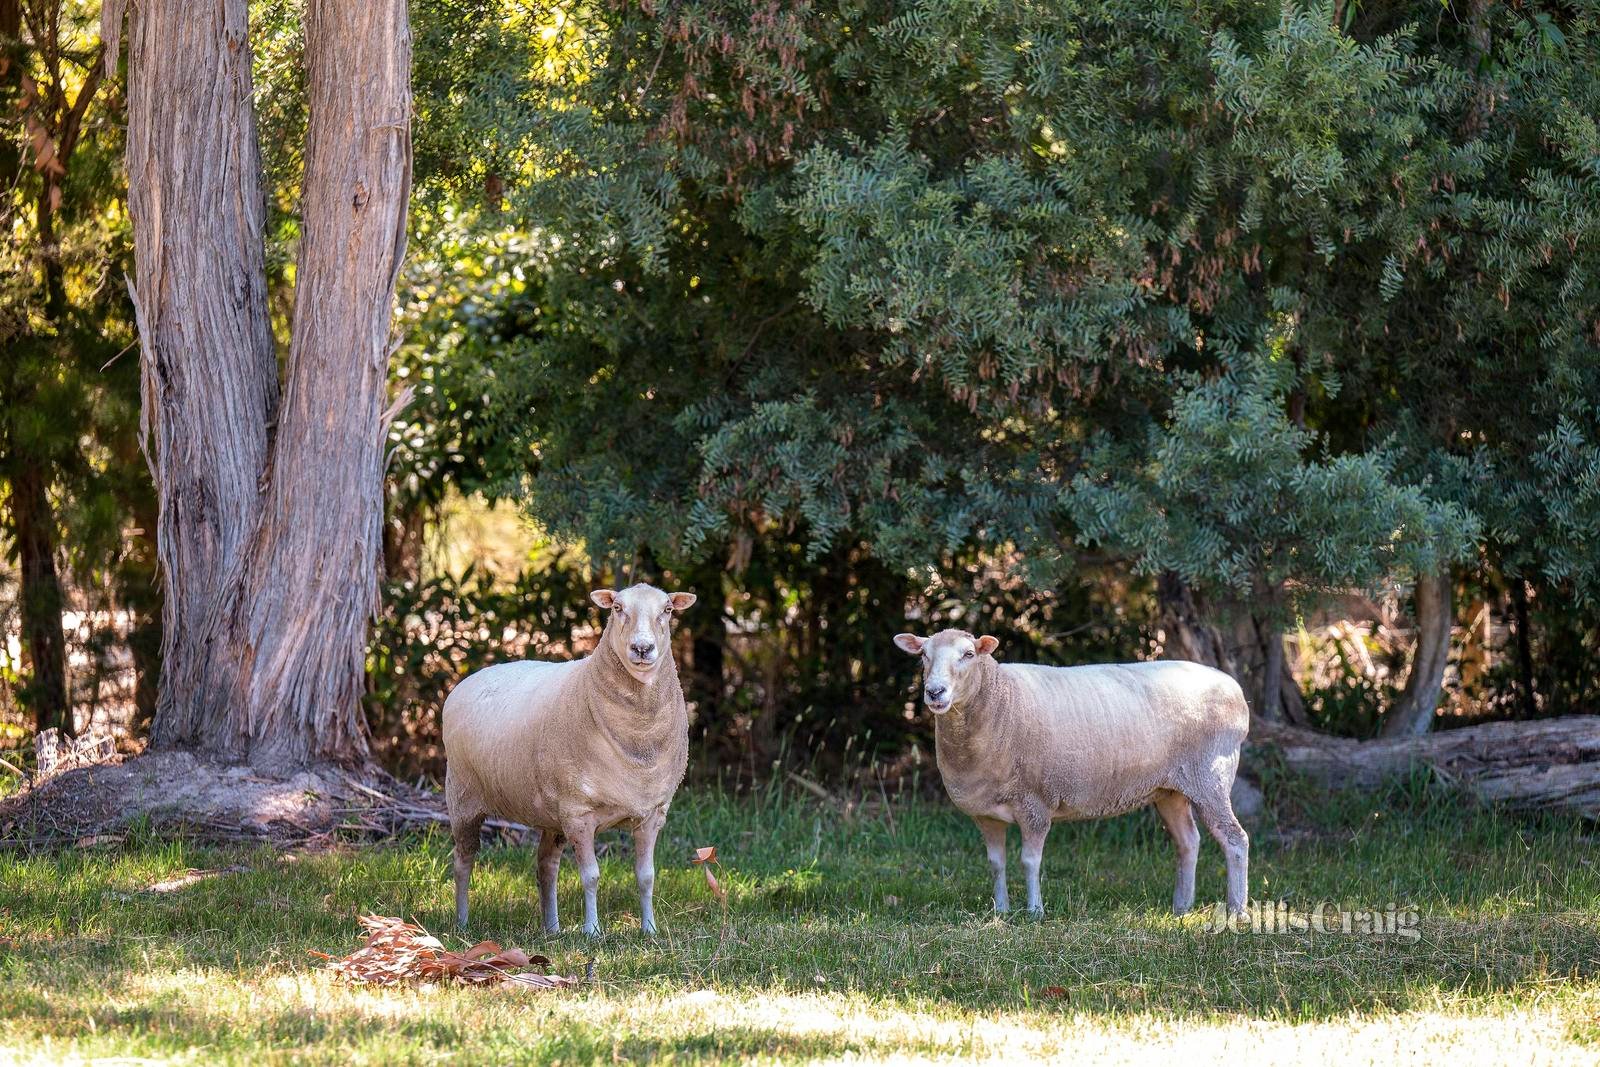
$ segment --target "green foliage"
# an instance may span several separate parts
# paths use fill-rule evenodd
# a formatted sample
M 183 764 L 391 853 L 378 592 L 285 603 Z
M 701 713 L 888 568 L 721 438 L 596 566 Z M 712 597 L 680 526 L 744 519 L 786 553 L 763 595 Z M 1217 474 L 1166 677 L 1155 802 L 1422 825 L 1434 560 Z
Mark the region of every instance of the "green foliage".
M 825 12 L 801 6 L 775 22 L 757 6 L 694 4 L 706 30 L 686 34 L 683 12 L 599 8 L 586 25 L 579 78 L 540 87 L 550 135 L 530 147 L 522 202 L 558 240 L 548 259 L 551 329 L 531 341 L 537 363 L 501 397 L 521 413 L 563 384 L 604 391 L 604 415 L 588 404 L 581 462 L 540 467 L 535 512 L 608 556 L 643 542 L 679 555 L 797 522 L 816 553 L 852 535 L 894 566 L 940 557 L 969 544 L 1015 538 L 1040 582 L 1061 574 L 1075 537 L 1099 536 L 1149 570 L 1168 568 L 1237 593 L 1285 584 L 1314 591 L 1391 581 L 1467 549 L 1477 529 L 1464 503 L 1440 499 L 1379 446 L 1389 427 L 1312 431 L 1322 412 L 1290 417 L 1291 398 L 1315 391 L 1336 407 L 1350 304 L 1391 285 L 1399 268 L 1389 248 L 1438 215 L 1426 194 L 1467 81 L 1405 31 L 1357 42 L 1310 10 L 1066 3 L 1016 11 L 930 1 L 888 18 L 869 6 Z M 1219 386 L 1183 374 L 1245 380 L 1229 367 L 1272 338 L 1284 365 L 1233 408 L 1254 430 L 1230 435 L 1250 454 L 1183 473 L 1176 452 L 1215 446 Z M 1296 548 L 1253 520 L 1316 501 L 1299 521 L 1321 535 Z M 686 395 L 661 382 L 674 369 L 724 386 L 709 398 Z M 611 425 L 638 436 L 655 463 L 642 470 Z M 1254 513 L 1211 492 L 1220 480 L 1256 501 Z M 715 29 L 743 19 L 761 31 L 724 42 Z M 542 446 L 571 432 L 535 424 L 527 435 Z M 804 330 L 769 328 L 772 316 L 803 322 Z M 670 431 L 652 408 L 677 407 Z M 1107 493 L 1142 497 L 1113 507 Z
M 1173 571 L 1191 584 L 1219 586 L 1243 600 L 1266 599 L 1291 584 L 1296 597 L 1308 600 L 1355 586 L 1376 587 L 1391 575 L 1424 573 L 1452 561 L 1477 535 L 1477 522 L 1452 502 L 1435 502 L 1397 476 L 1393 457 L 1383 451 L 1315 457 L 1317 435 L 1284 419 L 1285 367 L 1282 363 L 1246 365 L 1211 381 L 1195 380 L 1175 398 L 1168 425 L 1154 430 L 1141 455 L 1111 444 L 1088 464 L 1104 472 L 1133 469 L 1134 477 L 1078 475 L 1071 495 L 1083 538 L 1132 546 L 1142 572 Z
M 1353 662 L 1342 642 L 1335 642 L 1331 677 L 1316 686 L 1304 687 L 1307 718 L 1315 729 L 1345 737 L 1370 738 L 1376 736 L 1381 723 L 1383 710 L 1392 705 L 1398 694 L 1398 688 L 1391 678 L 1374 677 L 1358 663 Z M 1300 636 L 1302 652 L 1306 649 L 1309 636 L 1302 628 Z
M 404 339 L 392 358 L 393 376 L 412 394 L 390 431 L 390 510 L 403 515 L 417 509 L 437 510 L 449 491 L 498 497 L 526 462 L 514 434 L 489 416 L 489 395 L 495 388 L 495 364 L 505 359 L 504 311 L 542 283 L 542 251 L 537 242 L 488 220 L 423 212 L 412 224 L 418 248 L 401 272 L 397 297 Z

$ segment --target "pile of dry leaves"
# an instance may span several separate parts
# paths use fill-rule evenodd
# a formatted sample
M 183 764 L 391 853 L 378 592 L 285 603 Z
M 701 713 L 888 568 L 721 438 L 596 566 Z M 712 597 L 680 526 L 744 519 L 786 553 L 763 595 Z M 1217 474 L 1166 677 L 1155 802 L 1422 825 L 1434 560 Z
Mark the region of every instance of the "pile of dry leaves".
M 312 955 L 330 961 L 327 967 L 349 981 L 360 984 L 387 986 L 413 981 L 428 982 L 452 981 L 468 985 L 497 985 L 541 989 L 567 988 L 580 984 L 576 977 L 544 974 L 551 962 L 541 954 L 531 956 L 517 948 L 504 948 L 494 941 L 483 941 L 460 953 L 445 949 L 441 942 L 421 927 L 393 917 L 366 915 L 358 919 L 366 934 L 366 944 L 349 955 L 341 958 L 313 951 Z

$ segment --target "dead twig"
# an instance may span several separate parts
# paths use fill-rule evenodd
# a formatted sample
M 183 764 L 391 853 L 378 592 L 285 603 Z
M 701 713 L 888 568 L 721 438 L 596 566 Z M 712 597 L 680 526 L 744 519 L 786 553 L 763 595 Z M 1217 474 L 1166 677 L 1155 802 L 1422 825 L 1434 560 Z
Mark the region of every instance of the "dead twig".
M 34 776 L 28 772 L 7 760 L 0 757 L 0 765 L 10 770 L 23 779 L 30 789 L 33 784 Z
M 846 806 L 846 802 L 829 791 L 821 785 L 791 770 L 786 772 L 786 777 L 791 781 L 824 802 L 842 808 Z

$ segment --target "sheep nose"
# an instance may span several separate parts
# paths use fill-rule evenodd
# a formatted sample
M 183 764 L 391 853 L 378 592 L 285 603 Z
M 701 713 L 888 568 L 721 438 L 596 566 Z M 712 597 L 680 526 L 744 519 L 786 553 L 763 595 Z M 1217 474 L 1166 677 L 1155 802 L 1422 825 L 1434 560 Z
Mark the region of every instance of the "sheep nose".
M 635 641 L 629 644 L 630 651 L 637 657 L 642 658 L 650 656 L 655 650 L 656 645 L 652 642 Z
M 940 684 L 930 684 L 925 687 L 925 694 L 928 700 L 937 702 L 943 699 L 948 690 L 947 686 Z

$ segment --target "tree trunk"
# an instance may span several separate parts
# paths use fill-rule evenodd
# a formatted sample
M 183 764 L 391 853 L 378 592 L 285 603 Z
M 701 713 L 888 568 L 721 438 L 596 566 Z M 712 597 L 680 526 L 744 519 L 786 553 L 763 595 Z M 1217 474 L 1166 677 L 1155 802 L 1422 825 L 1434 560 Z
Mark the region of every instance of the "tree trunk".
M 1263 626 L 1260 620 L 1251 620 L 1261 659 L 1259 697 L 1256 703 L 1257 713 L 1267 720 L 1278 722 L 1288 721 L 1282 694 L 1285 671 L 1284 665 L 1285 659 L 1282 636 L 1275 628 Z
M 0 0 L 0 56 L 5 58 L 0 65 L 0 106 L 4 106 L 6 115 L 11 115 L 21 92 L 25 53 L 21 40 L 22 14 L 21 0 Z M 14 137 L 0 138 L 0 174 L 13 181 L 20 168 L 21 156 L 21 141 Z M 13 186 L 9 183 L 4 187 L 9 190 Z
M 1453 582 L 1447 568 L 1439 572 L 1420 576 L 1416 582 L 1413 599 L 1417 630 L 1417 638 L 1406 683 L 1401 693 L 1383 721 L 1381 735 L 1386 737 L 1415 736 L 1427 733 L 1431 728 L 1441 696 L 1444 675 L 1448 664 L 1453 616 Z
M 1518 682 L 1524 717 L 1531 719 L 1538 717 L 1538 708 L 1531 640 L 1531 623 L 1526 580 L 1520 577 L 1510 579 L 1514 614 L 1514 633 L 1516 648 Z
M 308 0 L 306 18 L 309 115 L 301 239 L 288 376 L 260 531 L 250 548 L 246 574 L 223 631 L 251 665 L 247 683 L 234 694 L 236 730 L 250 739 L 250 760 L 258 766 L 287 767 L 324 759 L 365 760 L 369 748 L 362 711 L 367 626 L 378 606 L 382 563 L 383 479 L 390 412 L 385 412 L 394 290 L 405 250 L 411 171 L 410 33 L 404 0 Z
M 1533 722 L 1499 722 L 1417 736 L 1362 741 L 1333 737 L 1294 727 L 1254 720 L 1248 744 L 1252 747 L 1272 747 L 1286 768 L 1329 788 L 1370 790 L 1420 767 L 1431 768 L 1442 780 L 1488 802 L 1526 809 L 1550 809 L 1574 812 L 1591 819 L 1600 819 L 1600 716 L 1574 716 Z
M 1283 636 L 1275 626 L 1259 617 L 1240 614 L 1231 634 L 1209 620 L 1206 603 L 1174 572 L 1165 572 L 1158 578 L 1157 593 L 1163 639 L 1162 658 L 1194 661 L 1221 670 L 1238 681 L 1254 713 L 1270 721 L 1306 722 L 1303 698 L 1286 661 Z
M 142 432 L 160 506 L 157 540 L 163 597 L 162 681 L 151 741 L 159 747 L 192 746 L 237 754 L 222 728 L 230 715 L 246 710 L 230 706 L 241 669 L 235 650 L 212 640 L 214 615 L 261 515 L 260 492 L 278 400 L 277 364 L 267 307 L 263 235 L 264 208 L 253 104 L 246 0 L 227 0 L 200 6 L 175 0 L 140 0 L 129 15 L 127 166 L 138 278 L 131 286 L 141 343 Z M 108 62 L 114 64 L 123 0 L 107 0 L 104 9 Z
M 1492 31 L 1489 19 L 1496 0 L 1467 0 L 1462 18 L 1468 42 L 1476 60 L 1472 65 L 1474 93 L 1463 120 L 1462 131 L 1466 137 L 1480 136 L 1485 132 L 1494 109 L 1495 86 L 1488 69 L 1488 62 L 1492 47 Z
M 708 736 L 722 728 L 719 706 L 722 698 L 726 640 L 725 602 L 721 561 L 714 556 L 686 572 L 688 588 L 700 598 L 685 620 L 691 635 L 691 664 L 689 695 L 696 705 L 697 724 L 701 732 Z
M 1167 571 L 1158 576 L 1157 587 L 1160 626 L 1163 635 L 1162 656 L 1167 659 L 1186 660 L 1204 664 L 1232 674 L 1234 669 L 1227 643 L 1218 627 L 1205 618 L 1203 607 L 1190 587 L 1175 572 Z
M 62 591 L 55 565 L 55 524 L 42 471 L 34 464 L 9 462 L 10 505 L 19 559 L 20 579 L 21 637 L 32 675 L 24 688 L 39 731 L 55 727 L 70 735 L 76 731 L 67 695 L 65 642 L 62 625 Z
M 132 13 L 129 52 L 129 173 L 139 279 L 135 294 L 144 354 L 146 409 L 155 439 L 151 459 L 162 507 L 161 559 L 167 596 L 161 697 L 152 738 L 160 746 L 192 746 L 275 771 L 327 760 L 364 762 L 369 750 L 360 707 L 367 623 L 377 603 L 381 565 L 387 374 L 393 290 L 404 249 L 410 177 L 410 32 L 403 0 L 309 0 L 305 20 L 309 115 L 302 225 L 291 344 L 281 408 L 266 302 L 259 161 L 251 96 L 246 0 L 226 0 L 208 10 L 165 0 L 141 0 Z M 112 55 L 120 2 L 106 7 Z

